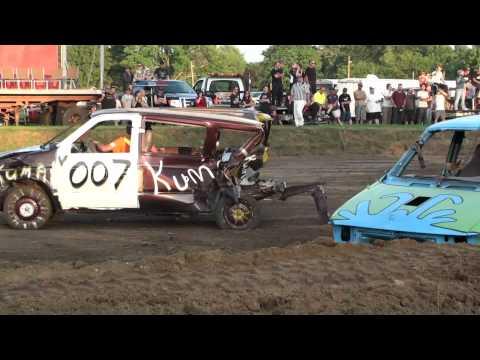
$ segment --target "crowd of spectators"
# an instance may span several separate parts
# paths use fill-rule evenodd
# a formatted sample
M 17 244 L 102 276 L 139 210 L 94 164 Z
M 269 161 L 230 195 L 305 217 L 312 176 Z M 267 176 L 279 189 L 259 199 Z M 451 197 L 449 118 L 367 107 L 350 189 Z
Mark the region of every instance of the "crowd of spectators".
M 480 98 L 480 68 L 472 77 L 468 69 L 459 69 L 457 73 L 455 97 L 450 97 L 442 66 L 438 65 L 432 73 L 421 72 L 418 78 L 419 88 L 404 89 L 401 83 L 395 89 L 388 83 L 383 91 L 370 85 L 366 90 L 360 81 L 357 85 L 357 89 L 350 95 L 347 88 L 343 88 L 339 96 L 337 88 L 317 87 L 317 74 L 315 61 L 310 61 L 305 69 L 298 63 L 293 63 L 287 72 L 283 61 L 277 61 L 272 68 L 270 86 L 265 86 L 256 104 L 248 90 L 241 96 L 239 88 L 235 86 L 230 97 L 230 107 L 235 108 L 257 108 L 261 111 L 276 116 L 276 111 L 283 106 L 287 107 L 289 113 L 293 115 L 295 126 L 303 126 L 305 119 L 316 119 L 321 116 L 328 121 L 343 126 L 347 124 L 352 125 L 354 119 L 357 124 L 427 124 L 446 120 L 446 110 L 464 111 L 475 109 Z M 144 90 L 132 95 L 132 83 L 138 80 L 169 79 L 171 69 L 163 63 L 153 72 L 144 65 L 138 65 L 136 71 L 126 68 L 123 74 L 123 95 L 119 98 L 114 87 L 107 89 L 101 101 L 103 108 L 130 108 L 168 105 L 163 94 L 146 94 Z M 200 90 L 194 103 L 196 107 L 207 107 L 212 100 L 206 97 Z M 288 89 L 284 89 L 284 83 L 288 83 Z M 355 106 L 351 108 L 353 96 Z
M 336 87 L 328 90 L 324 85 L 317 89 L 316 80 L 316 65 L 314 61 L 310 61 L 308 67 L 304 70 L 300 64 L 294 62 L 288 72 L 284 71 L 285 64 L 281 61 L 277 61 L 271 71 L 271 92 L 268 86 L 264 88 L 259 100 L 261 111 L 276 115 L 276 110 L 283 105 L 287 106 L 294 119 L 296 127 L 303 126 L 305 118 L 313 119 L 320 115 L 327 117 L 327 121 L 335 123 L 341 126 L 348 123 L 352 126 L 354 116 L 356 124 L 427 124 L 446 120 L 446 110 L 463 111 L 475 110 L 480 100 L 480 69 L 471 76 L 468 69 L 459 69 L 457 73 L 455 94 L 454 98 L 450 96 L 446 83 L 443 67 L 439 64 L 432 73 L 421 72 L 418 79 L 419 88 L 412 88 L 404 89 L 401 83 L 394 90 L 389 83 L 383 91 L 371 86 L 367 89 L 363 89 L 363 84 L 359 82 L 353 96 L 355 105 L 354 110 L 350 108 L 352 100 L 347 88 L 343 88 L 340 97 Z M 285 91 L 283 81 L 284 75 L 288 75 L 289 90 Z M 288 100 L 281 103 L 286 91 Z

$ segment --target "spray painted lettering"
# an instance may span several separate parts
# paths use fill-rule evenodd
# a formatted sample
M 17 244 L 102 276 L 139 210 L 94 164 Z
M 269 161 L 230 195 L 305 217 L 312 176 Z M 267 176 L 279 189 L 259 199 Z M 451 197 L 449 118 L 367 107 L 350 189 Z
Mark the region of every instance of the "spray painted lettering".
M 10 182 L 22 179 L 34 179 L 39 180 L 46 183 L 48 182 L 48 170 L 43 164 L 39 164 L 35 167 L 33 167 L 28 165 L 20 167 L 9 169 L 5 169 L 3 164 L 0 167 L 0 186 L 4 186 L 6 182 Z
M 189 187 L 189 181 L 193 182 L 194 184 L 198 184 L 198 182 L 205 182 L 203 171 L 206 171 L 209 176 L 214 180 L 215 177 L 211 170 L 205 165 L 201 165 L 197 170 L 193 169 L 187 169 L 187 175 L 181 173 L 180 175 L 183 185 L 180 184 L 176 176 L 172 177 L 175 187 L 179 191 L 186 191 Z M 172 191 L 172 188 L 169 183 L 165 180 L 161 178 L 163 167 L 163 160 L 160 160 L 159 167 L 156 172 L 150 164 L 146 161 L 146 167 L 149 171 L 154 181 L 154 193 L 156 196 L 159 192 L 159 183 L 163 185 L 168 191 Z

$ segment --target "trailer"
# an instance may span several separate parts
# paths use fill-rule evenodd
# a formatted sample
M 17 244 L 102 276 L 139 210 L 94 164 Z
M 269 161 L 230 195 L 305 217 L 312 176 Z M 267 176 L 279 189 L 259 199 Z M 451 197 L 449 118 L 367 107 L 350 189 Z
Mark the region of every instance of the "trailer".
M 85 121 L 89 115 L 88 103 L 97 103 L 102 95 L 101 90 L 91 89 L 0 89 L 0 109 L 3 119 L 3 125 L 7 126 L 11 123 L 19 125 L 21 120 L 25 124 L 54 125 L 66 125 L 78 120 Z M 24 111 L 26 115 L 23 119 L 19 118 Z
M 78 120 L 83 121 L 87 119 L 89 115 L 88 104 L 98 102 L 102 95 L 101 91 L 94 88 L 82 89 L 77 87 L 77 81 L 79 76 L 78 69 L 67 64 L 65 46 L 51 45 L 0 45 L 0 121 L 0 125 L 20 124 L 65 125 Z

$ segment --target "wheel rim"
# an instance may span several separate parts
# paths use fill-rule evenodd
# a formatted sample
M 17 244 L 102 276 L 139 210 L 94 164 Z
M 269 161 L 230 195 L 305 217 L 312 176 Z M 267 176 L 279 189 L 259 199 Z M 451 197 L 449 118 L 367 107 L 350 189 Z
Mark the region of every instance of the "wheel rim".
M 234 204 L 227 208 L 225 216 L 227 221 L 231 224 L 235 226 L 243 226 L 247 224 L 251 220 L 253 216 L 253 210 L 248 203 L 243 202 L 240 200 L 239 204 Z
M 36 200 L 33 199 L 28 197 L 23 197 L 17 201 L 15 208 L 15 212 L 17 216 L 23 220 L 30 220 L 34 218 L 38 215 L 39 211 L 39 205 Z

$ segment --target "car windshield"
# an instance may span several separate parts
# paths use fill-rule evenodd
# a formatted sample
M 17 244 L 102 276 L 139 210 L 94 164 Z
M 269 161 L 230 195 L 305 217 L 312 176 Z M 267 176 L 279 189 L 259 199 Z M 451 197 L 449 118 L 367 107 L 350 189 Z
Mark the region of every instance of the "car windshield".
M 62 141 L 80 127 L 84 123 L 76 123 L 66 128 L 56 135 L 40 146 L 43 149 L 47 147 L 52 144 L 58 143 Z
M 442 177 L 446 179 L 451 179 L 455 178 L 466 181 L 478 181 L 480 178 L 480 132 L 474 131 L 444 131 L 433 135 L 425 144 L 421 149 L 421 156 L 417 153 L 415 154 L 399 176 L 425 179 Z
M 185 82 L 177 81 L 173 81 L 175 82 L 170 82 L 166 84 L 165 91 L 167 93 L 183 93 L 196 94 L 194 90 L 187 84 Z

